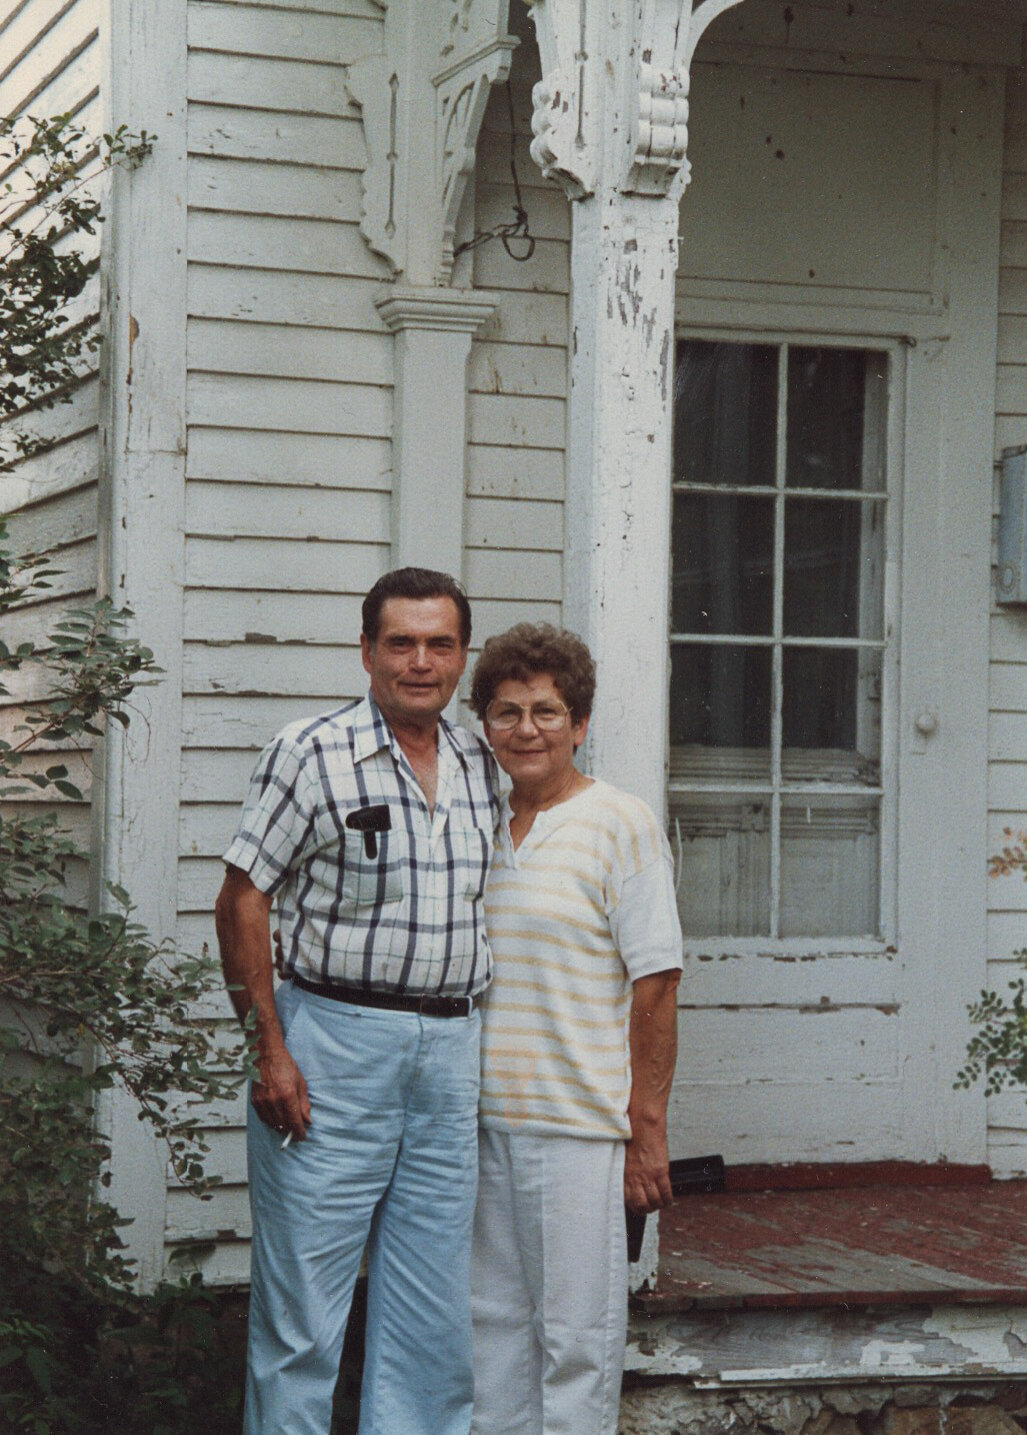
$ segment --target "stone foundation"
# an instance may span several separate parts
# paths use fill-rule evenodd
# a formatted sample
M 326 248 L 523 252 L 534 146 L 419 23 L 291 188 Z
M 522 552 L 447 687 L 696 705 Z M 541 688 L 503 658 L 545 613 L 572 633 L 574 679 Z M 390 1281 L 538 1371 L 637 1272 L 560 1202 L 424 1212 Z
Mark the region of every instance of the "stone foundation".
M 889 1385 L 878 1382 L 861 1386 L 830 1386 L 795 1389 L 735 1389 L 697 1390 L 687 1382 L 628 1380 L 622 1399 L 619 1435 L 1024 1435 L 1027 1430 L 1027 1384 L 1022 1382 L 982 1385 Z

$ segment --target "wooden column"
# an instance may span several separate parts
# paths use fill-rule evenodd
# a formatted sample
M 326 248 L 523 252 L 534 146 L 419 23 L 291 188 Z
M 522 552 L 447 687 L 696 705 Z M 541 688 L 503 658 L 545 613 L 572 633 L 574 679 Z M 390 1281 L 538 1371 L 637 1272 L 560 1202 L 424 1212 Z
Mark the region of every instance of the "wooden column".
M 412 288 L 397 286 L 388 290 L 376 303 L 386 326 L 395 334 L 392 527 L 392 566 L 416 565 L 439 568 L 460 578 L 462 565 L 467 413 L 467 365 L 472 335 L 494 311 L 497 303 L 489 293 L 430 287 Z
M 164 672 L 159 684 L 139 690 L 129 731 L 111 723 L 105 738 L 94 818 L 101 879 L 122 884 L 136 903 L 135 916 L 157 941 L 174 938 L 176 924 L 181 722 L 185 459 L 186 189 L 185 85 L 186 31 L 184 7 L 165 7 L 160 0 L 107 0 L 101 24 L 106 54 L 103 81 L 105 130 L 123 124 L 158 136 L 152 155 L 135 170 L 118 169 L 113 176 L 104 230 L 102 316 L 104 343 L 100 510 L 101 590 L 134 610 L 133 630 L 152 648 Z M 144 1289 L 150 1289 L 163 1276 L 166 1154 L 125 1093 L 117 1088 L 108 1093 L 97 1115 L 112 1140 L 111 1185 L 102 1195 L 133 1223 L 122 1233 Z M 101 884 L 96 899 L 103 906 L 110 900 Z
M 710 21 L 739 0 L 706 0 L 694 10 L 677 0 L 534 0 L 533 10 L 544 76 L 535 89 L 532 155 L 546 176 L 560 181 L 572 203 L 571 295 L 572 319 L 564 622 L 584 636 L 598 663 L 598 687 L 587 760 L 594 770 L 645 799 L 658 814 L 665 811 L 672 391 L 679 204 L 688 179 L 687 140 L 689 70 L 696 43 Z M 640 1261 L 631 1272 L 634 1289 L 656 1277 L 656 1221 L 650 1219 Z
M 572 328 L 564 617 L 586 639 L 597 660 L 599 683 L 588 760 L 598 772 L 610 775 L 662 812 L 665 776 L 671 436 L 675 277 L 680 201 L 689 176 L 686 156 L 689 70 L 696 43 L 710 21 L 739 0 L 707 0 L 688 15 L 680 0 L 533 0 L 544 76 L 535 89 L 532 154 L 546 176 L 559 180 L 572 202 L 571 298 Z
M 664 807 L 664 733 L 667 701 L 671 411 L 669 403 L 673 369 L 674 280 L 677 245 L 677 204 L 608 192 L 577 203 L 572 210 L 572 337 L 564 594 L 565 623 L 585 636 L 596 660 L 599 678 L 589 760 L 595 771 L 644 798 L 659 815 Z

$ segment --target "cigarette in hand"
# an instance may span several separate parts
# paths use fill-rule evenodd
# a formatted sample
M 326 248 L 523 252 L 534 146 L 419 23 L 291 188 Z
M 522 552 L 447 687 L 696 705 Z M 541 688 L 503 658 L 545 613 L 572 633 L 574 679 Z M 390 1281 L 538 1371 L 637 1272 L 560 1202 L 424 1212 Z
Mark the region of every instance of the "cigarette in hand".
M 281 1142 L 281 1148 L 283 1151 L 291 1144 L 293 1133 L 290 1131 Z

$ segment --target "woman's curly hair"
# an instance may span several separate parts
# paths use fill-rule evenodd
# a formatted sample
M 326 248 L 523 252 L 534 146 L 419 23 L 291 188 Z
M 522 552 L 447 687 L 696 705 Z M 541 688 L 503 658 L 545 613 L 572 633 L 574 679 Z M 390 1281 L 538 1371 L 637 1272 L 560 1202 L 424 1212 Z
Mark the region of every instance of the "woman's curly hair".
M 478 718 L 483 721 L 499 685 L 506 680 L 526 681 L 530 676 L 542 673 L 549 674 L 570 711 L 572 723 L 590 717 L 595 690 L 595 666 L 586 644 L 575 634 L 546 623 L 521 623 L 486 641 L 474 667 L 472 675 L 470 703 Z

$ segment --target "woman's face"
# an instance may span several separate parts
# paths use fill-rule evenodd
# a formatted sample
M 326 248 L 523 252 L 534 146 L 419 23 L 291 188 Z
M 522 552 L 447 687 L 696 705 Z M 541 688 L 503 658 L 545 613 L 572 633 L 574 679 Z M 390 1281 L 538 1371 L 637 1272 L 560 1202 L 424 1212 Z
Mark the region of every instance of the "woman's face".
M 485 730 L 498 762 L 512 780 L 514 787 L 557 788 L 572 775 L 574 750 L 584 739 L 588 726 L 588 718 L 573 723 L 568 712 L 557 729 L 542 729 L 529 716 L 532 708 L 567 706 L 550 674 L 534 674 L 525 680 L 507 679 L 498 684 L 489 712 L 494 713 L 505 704 L 518 704 L 522 709 L 515 727 L 505 730 L 494 728 L 486 714 Z

